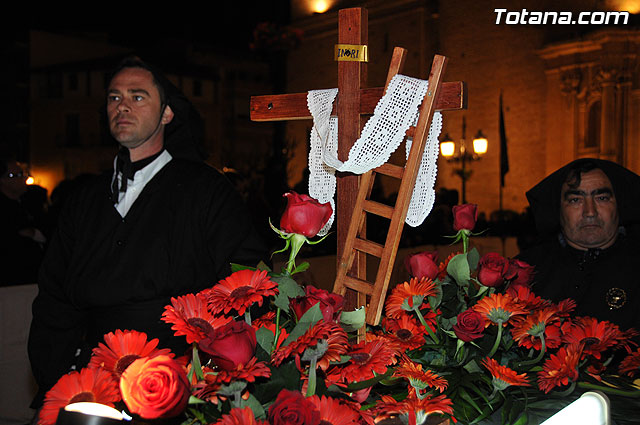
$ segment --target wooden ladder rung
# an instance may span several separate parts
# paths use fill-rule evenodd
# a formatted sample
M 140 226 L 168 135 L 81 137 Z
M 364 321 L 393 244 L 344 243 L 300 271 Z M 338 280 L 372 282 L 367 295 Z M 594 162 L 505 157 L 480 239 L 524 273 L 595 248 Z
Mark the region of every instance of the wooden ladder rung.
M 381 166 L 374 169 L 375 172 L 381 174 L 399 179 L 402 179 L 404 172 L 404 167 L 392 164 L 386 163 Z
M 354 249 L 372 255 L 376 257 L 381 258 L 383 253 L 384 247 L 383 245 L 364 239 L 356 238 L 354 241 Z
M 394 208 L 390 206 L 382 204 L 381 203 L 369 200 L 365 200 L 363 203 L 363 208 L 366 212 L 390 219 L 394 212 Z
M 371 295 L 374 290 L 374 285 L 369 282 L 350 276 L 346 276 L 344 282 L 345 287 L 367 295 Z

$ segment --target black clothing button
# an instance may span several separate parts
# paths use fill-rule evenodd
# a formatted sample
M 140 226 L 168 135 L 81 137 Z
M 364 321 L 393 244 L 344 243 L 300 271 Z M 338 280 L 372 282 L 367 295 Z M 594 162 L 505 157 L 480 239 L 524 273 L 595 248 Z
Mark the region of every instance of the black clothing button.
M 118 246 L 123 246 L 124 244 L 125 243 L 121 240 L 117 240 L 117 242 L 116 242 Z

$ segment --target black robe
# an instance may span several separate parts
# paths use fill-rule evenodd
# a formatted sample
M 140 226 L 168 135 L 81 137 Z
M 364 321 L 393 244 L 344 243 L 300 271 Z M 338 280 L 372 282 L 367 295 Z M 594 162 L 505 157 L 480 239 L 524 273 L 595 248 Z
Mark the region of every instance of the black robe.
M 33 407 L 37 407 L 45 392 L 77 361 L 78 368 L 86 364 L 91 349 L 101 341 L 104 334 L 119 329 L 133 329 L 145 332 L 152 338 L 160 338 L 159 348 L 172 348 L 179 356 L 185 347 L 184 337 L 174 338 L 169 325 L 160 320 L 164 306 L 169 304 L 171 297 L 198 292 L 230 274 L 230 262 L 254 266 L 260 261 L 268 258 L 265 246 L 258 238 L 242 200 L 225 177 L 203 163 L 174 158 L 149 181 L 124 218 L 119 215 L 110 198 L 110 175 L 103 175 L 86 185 L 66 204 L 40 271 L 38 295 L 33 304 L 33 319 L 29 341 L 29 354 L 33 371 L 40 388 Z M 77 348 L 82 348 L 81 359 L 74 359 Z
M 640 176 L 613 162 L 597 159 L 586 158 L 576 160 L 553 173 L 527 192 L 528 198 L 541 242 L 519 254 L 518 258 L 536 267 L 533 293 L 556 302 L 572 297 L 577 303 L 576 315 L 587 315 L 602 320 L 609 320 L 624 329 L 634 327 L 640 332 L 640 275 L 637 270 L 640 263 L 640 252 L 636 244 L 640 235 Z M 560 216 L 562 186 L 572 171 L 586 165 L 601 169 L 610 180 L 615 194 L 621 228 L 614 245 L 606 249 L 577 250 L 568 246 L 561 235 Z
M 640 332 L 640 276 L 638 272 L 639 258 L 636 244 L 638 233 L 630 230 L 629 234 L 623 233 L 619 235 L 614 245 L 606 249 L 584 251 L 575 249 L 567 245 L 560 236 L 521 253 L 518 258 L 535 266 L 535 275 L 532 290 L 537 295 L 555 302 L 570 298 L 576 301 L 577 305 L 574 316 L 589 316 L 612 322 L 624 330 L 633 327 Z

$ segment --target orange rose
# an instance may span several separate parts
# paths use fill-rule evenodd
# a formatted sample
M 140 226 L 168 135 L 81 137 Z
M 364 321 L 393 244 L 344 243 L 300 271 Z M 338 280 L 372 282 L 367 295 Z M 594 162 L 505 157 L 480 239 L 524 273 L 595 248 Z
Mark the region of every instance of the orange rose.
M 123 373 L 120 380 L 120 388 L 123 399 L 130 411 L 146 419 L 167 418 L 177 416 L 186 408 L 190 393 L 190 388 L 185 371 L 176 361 L 166 355 L 160 355 L 152 358 L 147 357 L 136 359 Z

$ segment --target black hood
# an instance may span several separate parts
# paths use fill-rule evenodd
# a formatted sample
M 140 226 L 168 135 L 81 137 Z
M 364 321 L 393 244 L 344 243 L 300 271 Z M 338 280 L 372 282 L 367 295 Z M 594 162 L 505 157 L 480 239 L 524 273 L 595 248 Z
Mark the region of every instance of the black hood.
M 174 158 L 181 158 L 199 161 L 203 161 L 207 156 L 204 146 L 204 121 L 193 105 L 179 89 L 154 66 L 135 57 L 131 57 L 124 60 L 112 73 L 112 77 L 121 70 L 128 67 L 140 67 L 151 72 L 155 80 L 164 90 L 166 104 L 170 106 L 174 114 L 172 121 L 165 126 L 164 147 Z M 142 66 L 135 65 L 142 64 Z
M 612 184 L 617 203 L 620 225 L 630 225 L 640 221 L 640 176 L 613 162 L 605 160 L 590 158 L 582 158 L 568 164 L 551 174 L 527 192 L 526 195 L 529 202 L 539 236 L 546 237 L 557 234 L 560 230 L 560 202 L 562 185 L 567 179 L 572 170 L 580 169 L 591 163 L 595 168 L 600 169 L 606 174 Z

